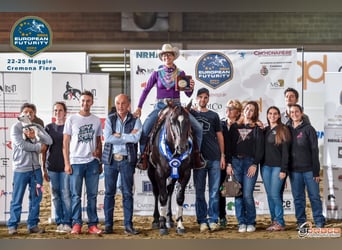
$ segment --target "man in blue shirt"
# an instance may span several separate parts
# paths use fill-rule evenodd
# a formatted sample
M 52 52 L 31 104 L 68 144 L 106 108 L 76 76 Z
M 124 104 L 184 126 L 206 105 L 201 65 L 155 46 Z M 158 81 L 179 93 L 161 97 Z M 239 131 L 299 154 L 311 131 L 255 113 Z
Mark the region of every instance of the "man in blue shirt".
M 120 93 L 115 99 L 116 112 L 108 116 L 105 122 L 104 134 L 105 144 L 112 144 L 111 149 L 105 147 L 103 155 L 111 154 L 113 158 L 104 164 L 105 186 L 104 208 L 105 220 L 105 228 L 104 233 L 109 234 L 113 233 L 113 218 L 115 203 L 114 197 L 116 192 L 118 175 L 121 179 L 121 186 L 123 199 L 124 219 L 124 223 L 125 233 L 134 235 L 139 233 L 133 226 L 132 220 L 133 214 L 133 188 L 135 168 L 137 160 L 137 144 L 141 136 L 142 126 L 140 119 L 135 117 L 129 112 L 130 108 L 130 100 L 128 96 Z M 110 150 L 113 152 L 104 152 L 107 150 Z

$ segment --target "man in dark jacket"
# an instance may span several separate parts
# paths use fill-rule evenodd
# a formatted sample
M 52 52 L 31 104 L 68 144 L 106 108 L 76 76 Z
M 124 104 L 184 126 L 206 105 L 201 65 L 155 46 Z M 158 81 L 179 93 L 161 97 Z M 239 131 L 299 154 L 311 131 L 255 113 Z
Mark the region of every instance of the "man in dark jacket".
M 135 117 L 129 112 L 130 108 L 130 100 L 128 96 L 120 93 L 115 99 L 115 103 L 116 111 L 108 116 L 105 122 L 104 135 L 105 141 L 105 145 L 112 144 L 112 147 L 105 147 L 103 155 L 112 155 L 111 162 L 105 162 L 104 168 L 105 182 L 104 215 L 105 213 L 105 228 L 104 233 L 109 234 L 113 233 L 113 216 L 115 204 L 115 200 L 114 197 L 116 192 L 118 175 L 119 177 L 120 175 L 123 200 L 124 216 L 124 223 L 125 233 L 134 235 L 139 233 L 136 229 L 134 229 L 132 221 L 133 213 L 133 184 L 136 161 L 137 161 L 137 144 L 141 136 L 142 126 L 140 119 Z M 111 150 L 111 152 L 106 152 L 106 150 Z

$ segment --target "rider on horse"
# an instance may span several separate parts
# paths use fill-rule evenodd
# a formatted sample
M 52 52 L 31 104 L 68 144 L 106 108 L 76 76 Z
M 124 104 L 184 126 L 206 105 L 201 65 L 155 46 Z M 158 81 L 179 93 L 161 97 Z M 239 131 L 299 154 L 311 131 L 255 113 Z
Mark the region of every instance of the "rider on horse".
M 152 129 L 158 118 L 159 111 L 167 106 L 167 102 L 172 101 L 174 105 L 181 105 L 180 98 L 180 91 L 176 89 L 177 81 L 177 77 L 184 77 L 186 76 L 185 72 L 180 69 L 174 64 L 174 60 L 178 58 L 179 54 L 179 51 L 177 47 L 173 47 L 169 44 L 164 44 L 161 51 L 159 53 L 159 58 L 164 64 L 157 70 L 152 73 L 142 93 L 136 110 L 134 114 L 139 118 L 141 115 L 141 110 L 147 96 L 153 87 L 156 85 L 157 89 L 157 102 L 154 107 L 154 109 L 145 120 L 142 130 L 142 135 L 140 141 L 140 149 L 141 157 L 137 165 L 138 168 L 142 169 L 146 169 L 147 165 L 148 152 L 146 152 L 145 147 Z M 200 153 L 200 149 L 202 141 L 202 127 L 194 117 L 190 114 L 190 119 L 194 134 L 197 146 L 194 150 L 195 169 L 196 168 L 204 167 L 205 163 L 201 161 Z M 195 83 L 191 78 L 190 83 L 190 90 L 185 90 L 184 93 L 189 97 L 192 95 Z

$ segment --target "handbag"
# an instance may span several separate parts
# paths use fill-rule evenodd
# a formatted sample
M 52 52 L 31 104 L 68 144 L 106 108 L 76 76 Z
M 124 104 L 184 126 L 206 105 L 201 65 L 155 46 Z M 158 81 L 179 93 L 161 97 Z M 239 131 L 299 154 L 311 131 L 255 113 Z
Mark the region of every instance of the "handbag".
M 112 147 L 113 149 L 113 144 L 109 143 L 105 143 L 104 146 L 102 154 L 102 158 L 101 159 L 103 164 L 107 165 L 111 165 L 113 158 Z
M 234 197 L 241 196 L 242 194 L 242 185 L 236 180 L 234 176 L 231 176 L 227 175 L 224 182 L 223 181 L 222 185 L 220 189 L 221 191 L 221 195 L 224 197 Z

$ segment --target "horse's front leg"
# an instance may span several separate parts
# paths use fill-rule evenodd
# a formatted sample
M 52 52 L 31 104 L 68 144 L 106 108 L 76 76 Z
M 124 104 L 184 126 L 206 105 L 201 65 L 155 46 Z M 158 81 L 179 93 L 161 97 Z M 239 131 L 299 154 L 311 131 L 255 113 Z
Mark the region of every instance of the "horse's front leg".
M 153 186 L 154 202 L 154 209 L 153 216 L 152 229 L 158 229 L 159 227 L 159 220 L 160 216 L 158 207 L 159 205 L 159 199 L 158 201 L 159 194 L 157 186 Z
M 167 228 L 173 228 L 174 226 L 174 221 L 172 217 L 172 196 L 174 191 L 176 180 L 174 179 L 172 179 L 170 183 L 168 181 L 167 188 L 168 197 L 167 204 L 167 215 L 166 224 Z
M 184 195 L 184 187 L 183 189 L 181 185 L 178 186 L 180 187 L 176 189 L 177 191 L 176 199 L 177 203 L 176 212 L 176 218 L 177 226 L 176 231 L 178 234 L 182 234 L 185 233 L 185 229 L 183 225 L 183 213 Z
M 154 209 L 153 216 L 152 229 L 158 229 L 159 227 L 159 216 L 160 218 L 159 209 L 159 190 L 158 185 L 156 181 L 155 171 L 154 167 L 149 167 L 148 170 L 148 175 L 150 180 L 152 184 L 152 190 L 154 197 Z
M 179 234 L 183 234 L 185 233 L 185 229 L 183 225 L 183 206 L 185 198 L 185 188 L 189 181 L 191 173 L 190 168 L 189 170 L 185 172 L 183 178 L 179 180 L 181 182 L 177 184 L 176 192 L 177 190 L 176 197 L 177 206 L 176 213 L 176 217 L 177 225 L 176 232 Z
M 167 203 L 168 197 L 166 185 L 166 179 L 164 182 L 161 180 L 160 179 L 159 186 L 159 193 L 160 211 L 159 225 L 160 231 L 160 235 L 167 235 L 168 233 L 168 229 L 166 225 L 167 209 Z

